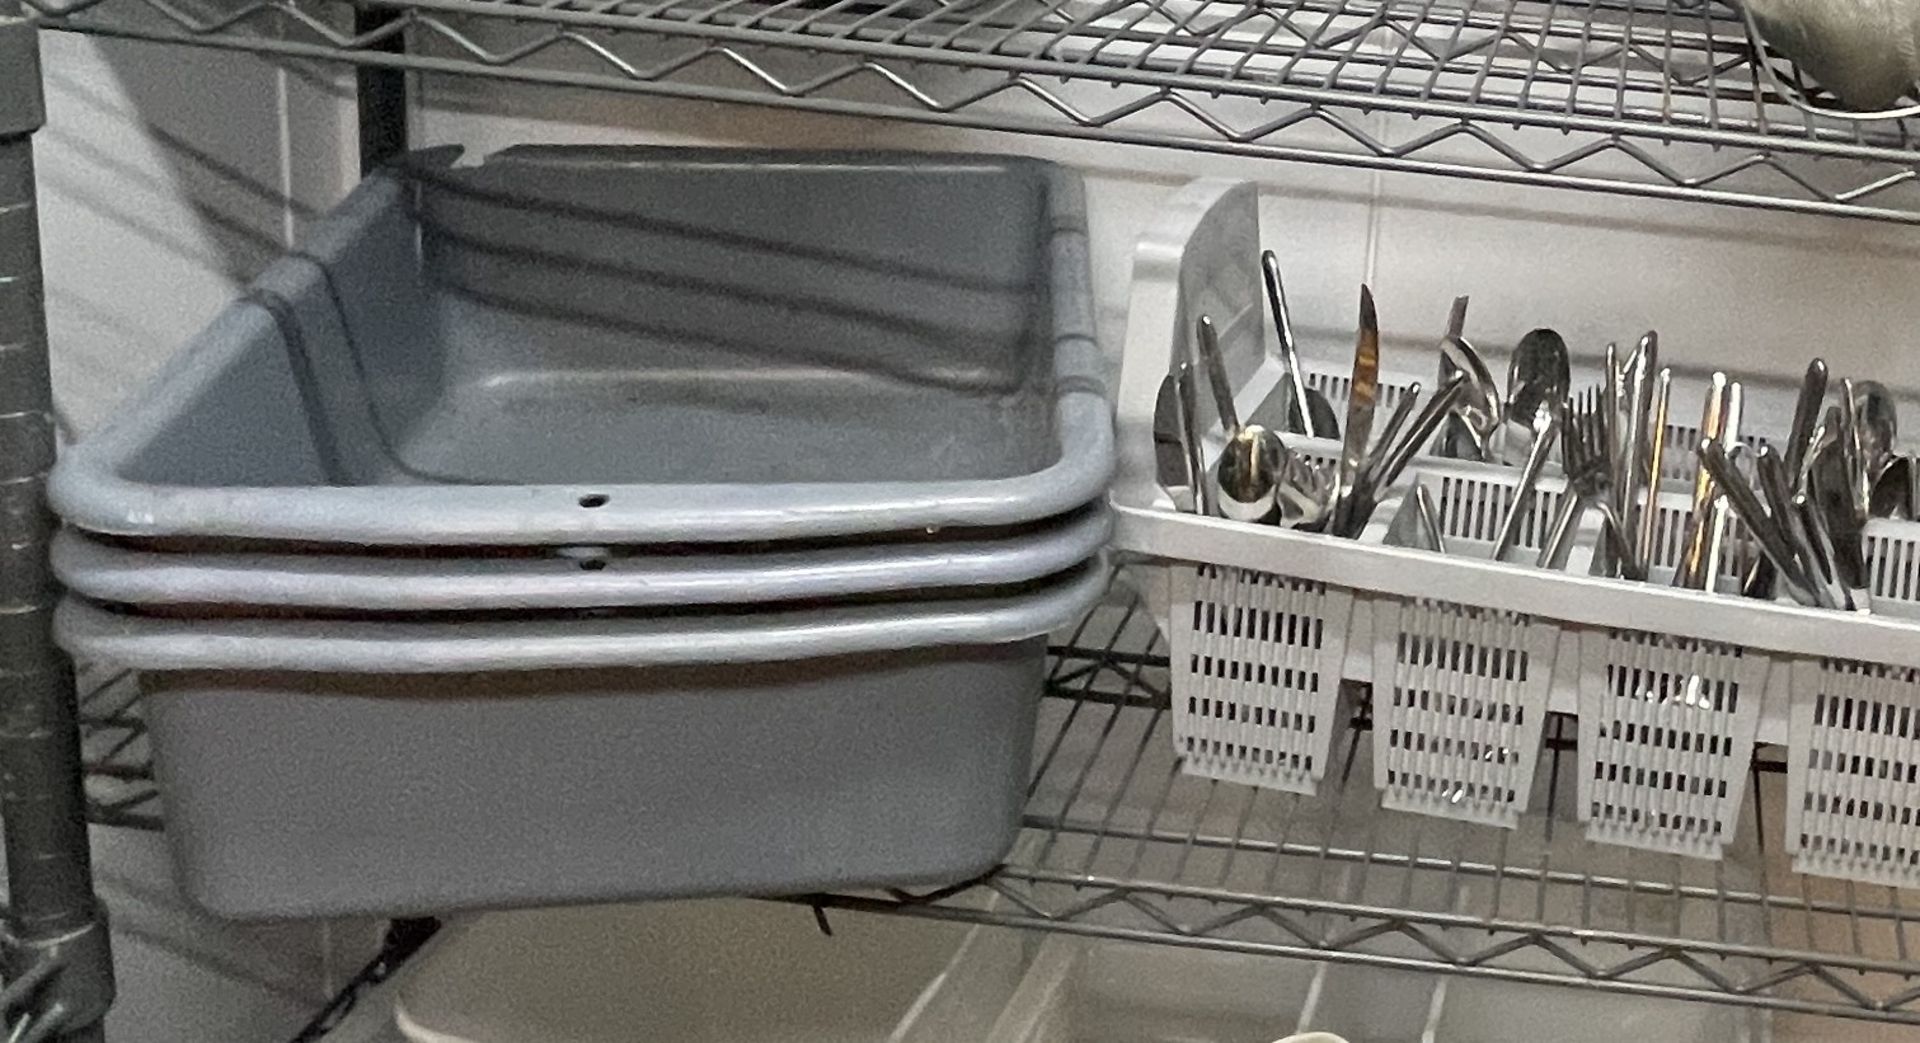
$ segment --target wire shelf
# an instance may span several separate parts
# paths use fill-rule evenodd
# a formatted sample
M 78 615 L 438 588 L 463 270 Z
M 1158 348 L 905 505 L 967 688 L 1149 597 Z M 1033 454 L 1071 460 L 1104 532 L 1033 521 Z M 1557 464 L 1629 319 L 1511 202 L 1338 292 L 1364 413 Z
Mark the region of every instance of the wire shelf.
M 1920 1024 L 1920 893 L 1796 875 L 1778 844 L 1784 820 L 1785 777 L 1763 757 L 1736 841 L 1722 863 L 1589 843 L 1574 816 L 1574 727 L 1564 719 L 1551 724 L 1530 814 L 1512 831 L 1382 810 L 1371 784 L 1365 689 L 1348 691 L 1349 723 L 1320 796 L 1304 797 L 1181 775 L 1168 731 L 1167 658 L 1161 637 L 1139 605 L 1127 600 L 1098 610 L 1055 650 L 1037 736 L 1025 831 L 1005 865 L 982 879 L 932 891 L 802 896 L 794 900 L 821 906 L 1223 950 L 1593 989 L 1819 1015 Z M 154 829 L 162 825 L 134 683 L 125 672 L 89 671 L 81 706 L 92 817 L 100 823 Z
M 1808 102 L 1831 100 L 1778 56 L 1754 44 L 1745 20 L 1720 0 L 1137 0 L 367 0 L 393 18 L 373 31 L 353 32 L 352 6 L 337 0 L 26 0 L 50 28 L 418 70 L 1497 181 L 1920 224 L 1920 119 L 1850 119 Z
M 1724 863 L 1652 854 L 1588 842 L 1574 815 L 1574 727 L 1564 719 L 1551 726 L 1532 812 L 1512 831 L 1381 810 L 1371 783 L 1364 693 L 1350 691 L 1354 725 L 1335 740 L 1339 755 L 1318 797 L 1303 797 L 1182 775 L 1168 734 L 1165 650 L 1139 606 L 1098 612 L 1058 655 L 1041 720 L 1025 833 L 1005 867 L 978 881 L 928 893 L 811 896 L 820 905 L 1198 947 L 1586 988 L 1823 1015 L 1920 1024 L 1920 894 L 1793 874 L 1780 848 L 1785 776 L 1758 769 L 1739 838 Z
M 97 824 L 156 830 L 161 828 L 161 805 L 153 774 L 145 725 L 140 713 L 140 690 L 132 671 L 90 667 L 80 669 L 78 706 L 85 787 L 89 820 Z

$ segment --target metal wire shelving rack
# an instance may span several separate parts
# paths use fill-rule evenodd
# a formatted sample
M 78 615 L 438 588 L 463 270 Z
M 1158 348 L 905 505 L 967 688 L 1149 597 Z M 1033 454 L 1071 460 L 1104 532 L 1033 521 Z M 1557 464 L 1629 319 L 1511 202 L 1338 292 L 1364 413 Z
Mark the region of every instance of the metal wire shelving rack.
M 403 71 L 487 78 L 1371 169 L 1402 174 L 1920 224 L 1920 117 L 1853 119 L 1759 40 L 1725 0 L 0 0 L 0 451 L 0 747 L 11 891 L 0 1006 L 9 1040 L 97 1040 L 113 980 L 79 820 L 154 830 L 163 822 L 131 677 L 84 670 L 77 683 L 46 639 L 52 598 L 40 488 L 54 453 L 29 141 L 44 120 L 34 42 L 42 30 L 160 41 L 359 66 L 362 161 L 372 163 L 405 145 Z M 932 892 L 805 896 L 814 905 L 1686 999 L 1787 1012 L 1920 1024 L 1920 896 L 1794 875 L 1778 852 L 1780 777 L 1764 772 L 1742 846 L 1723 864 L 1636 855 L 1584 842 L 1570 816 L 1571 756 L 1557 756 L 1520 831 L 1472 829 L 1378 810 L 1367 785 L 1364 699 L 1355 693 L 1354 739 L 1322 796 L 1307 801 L 1179 776 L 1165 732 L 1165 652 L 1136 606 L 1098 614 L 1056 653 L 1024 837 L 1007 864 L 983 879 Z
M 1353 720 L 1319 796 L 1301 797 L 1182 775 L 1168 733 L 1165 647 L 1142 607 L 1133 604 L 1096 613 L 1056 654 L 1039 733 L 1024 836 L 1005 866 L 979 880 L 935 891 L 808 897 L 821 906 L 1003 925 L 1081 935 L 1583 988 L 1824 1016 L 1920 1025 L 1920 894 L 1794 874 L 1780 849 L 1785 778 L 1759 769 L 1739 841 L 1723 863 L 1651 854 L 1587 842 L 1574 814 L 1572 722 L 1550 734 L 1531 814 L 1512 832 L 1381 810 L 1371 783 L 1364 691 L 1352 692 Z
M 983 878 L 936 890 L 798 896 L 791 900 L 821 908 L 984 923 L 1023 929 L 1604 991 L 1818 1016 L 1920 1025 L 1920 894 L 1794 874 L 1779 847 L 1785 779 L 1759 767 L 1739 841 L 1721 864 L 1588 843 L 1574 817 L 1572 722 L 1550 736 L 1532 813 L 1512 832 L 1381 810 L 1368 779 L 1369 722 L 1363 689 L 1351 693 L 1352 719 L 1320 796 L 1302 797 L 1181 775 L 1167 732 L 1166 647 L 1144 610 L 1122 593 L 1055 648 L 1041 712 L 1024 834 L 1005 864 Z M 92 677 L 81 704 L 90 816 L 100 822 L 157 830 L 162 818 L 145 751 L 135 688 L 122 671 Z
M 1022 0 L 366 0 L 358 20 L 342 0 L 25 0 L 49 28 L 411 69 L 1418 173 L 1920 223 L 1920 120 L 1859 121 L 1812 112 L 1789 101 L 1821 96 L 1751 38 L 1745 21 L 1723 0 Z M 1797 83 L 1790 100 L 1773 85 Z

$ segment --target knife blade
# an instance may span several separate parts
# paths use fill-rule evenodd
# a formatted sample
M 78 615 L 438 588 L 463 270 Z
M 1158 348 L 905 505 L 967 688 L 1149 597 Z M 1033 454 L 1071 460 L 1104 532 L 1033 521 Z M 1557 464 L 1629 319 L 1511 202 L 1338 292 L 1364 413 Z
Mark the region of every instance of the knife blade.
M 1194 512 L 1193 477 L 1189 471 L 1189 461 L 1179 398 L 1179 372 L 1168 374 L 1161 384 L 1156 398 L 1152 429 L 1157 480 L 1173 502 L 1176 510 L 1185 513 Z
M 1379 356 L 1379 333 L 1376 307 L 1370 288 L 1362 285 L 1360 302 L 1360 323 L 1356 341 L 1342 451 L 1335 493 L 1335 531 L 1343 533 L 1349 531 L 1354 520 L 1351 516 L 1354 490 L 1366 461 L 1378 396 Z

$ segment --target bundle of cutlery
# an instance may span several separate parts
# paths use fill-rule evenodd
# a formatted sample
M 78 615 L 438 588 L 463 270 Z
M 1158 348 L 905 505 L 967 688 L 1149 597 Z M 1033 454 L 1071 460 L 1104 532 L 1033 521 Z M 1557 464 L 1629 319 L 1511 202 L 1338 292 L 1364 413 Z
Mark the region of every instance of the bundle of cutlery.
M 1380 504 L 1420 453 L 1492 466 L 1515 475 L 1491 535 L 1493 561 L 1509 561 L 1522 540 L 1538 485 L 1557 454 L 1566 491 L 1540 535 L 1523 552 L 1539 568 L 1566 569 L 1584 518 L 1598 517 L 1591 574 L 1857 612 L 1869 611 L 1866 523 L 1873 518 L 1920 519 L 1920 464 L 1898 452 L 1895 399 L 1876 382 L 1843 380 L 1837 402 L 1829 406 L 1827 366 L 1813 359 L 1798 390 L 1791 429 L 1771 440 L 1746 430 L 1747 395 L 1741 383 L 1720 372 L 1711 375 L 1697 429 L 1673 423 L 1674 372 L 1661 364 L 1660 337 L 1649 331 L 1628 351 L 1605 347 L 1596 385 L 1575 390 L 1568 341 L 1553 329 L 1535 329 L 1520 337 L 1509 358 L 1504 388 L 1495 382 L 1486 357 L 1465 335 L 1468 297 L 1454 300 L 1439 347 L 1439 390 L 1428 396 L 1420 383 L 1382 384 L 1379 318 L 1371 288 L 1362 286 L 1351 372 L 1343 385 L 1345 420 L 1304 371 L 1279 263 L 1269 250 L 1259 262 L 1283 374 L 1266 399 L 1243 422 L 1212 317 L 1201 315 L 1194 324 L 1190 360 L 1180 362 L 1161 385 L 1153 423 L 1159 479 L 1177 510 L 1352 539 L 1366 528 Z M 1441 506 L 1426 484 L 1411 487 L 1417 543 L 1430 551 L 1449 553 Z M 1198 407 L 1196 379 L 1204 379 L 1219 418 L 1218 449 L 1210 454 Z

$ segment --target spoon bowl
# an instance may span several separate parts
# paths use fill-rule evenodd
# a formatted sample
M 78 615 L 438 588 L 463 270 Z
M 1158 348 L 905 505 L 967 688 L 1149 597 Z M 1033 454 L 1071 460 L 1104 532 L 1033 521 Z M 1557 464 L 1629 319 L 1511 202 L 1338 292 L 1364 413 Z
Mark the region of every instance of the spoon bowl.
M 1506 425 L 1518 424 L 1529 425 L 1538 436 L 1540 410 L 1551 402 L 1556 406 L 1567 397 L 1571 384 L 1570 363 L 1567 342 L 1555 330 L 1542 328 L 1530 331 L 1520 341 L 1510 358 L 1504 419 Z
M 1278 508 L 1275 499 L 1289 454 L 1278 434 L 1262 426 L 1249 424 L 1239 428 L 1226 444 L 1216 464 L 1215 475 L 1218 506 L 1221 514 L 1229 519 L 1251 522 L 1265 522 L 1272 518 Z

